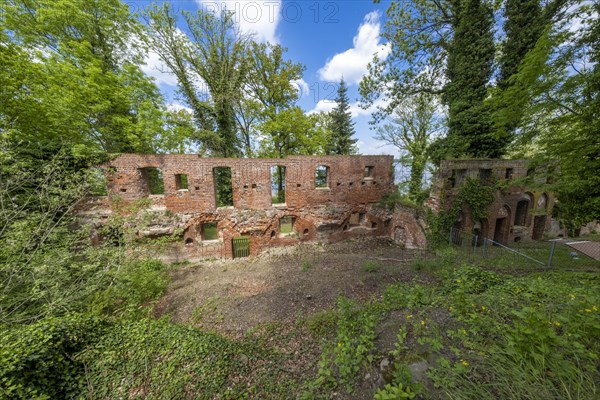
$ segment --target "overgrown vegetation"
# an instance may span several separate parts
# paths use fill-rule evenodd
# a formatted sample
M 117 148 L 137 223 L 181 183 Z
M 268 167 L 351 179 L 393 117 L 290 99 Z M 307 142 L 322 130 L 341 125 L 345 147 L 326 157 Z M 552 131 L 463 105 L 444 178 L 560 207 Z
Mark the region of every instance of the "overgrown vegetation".
M 467 177 L 461 186 L 450 209 L 446 212 L 435 214 L 428 210 L 427 218 L 429 225 L 429 240 L 432 246 L 436 247 L 448 241 L 448 233 L 456 221 L 463 207 L 468 207 L 474 221 L 485 219 L 487 215 L 487 207 L 494 201 L 494 193 L 498 186 L 496 184 L 488 185 L 483 185 L 480 180 Z
M 382 371 L 387 383 L 373 395 L 378 399 L 431 398 L 505 399 L 542 398 L 593 398 L 597 396 L 600 373 L 596 368 L 600 354 L 598 339 L 600 335 L 600 277 L 596 274 L 568 272 L 533 274 L 522 277 L 498 274 L 473 265 L 454 265 L 452 261 L 443 262 L 443 257 L 438 260 L 437 269 L 427 271 L 438 283 L 426 285 L 406 282 L 387 287 L 382 299 L 361 306 L 341 298 L 336 312 L 335 333 L 325 346 L 317 376 L 310 384 L 309 398 L 319 395 L 326 399 L 328 391 L 341 390 L 351 394 L 366 372 L 373 373 L 368 364 L 378 365 L 382 357 L 389 361 L 389 369 Z M 397 316 L 400 311 L 402 316 L 393 350 L 385 354 L 377 353 L 374 343 L 377 327 L 391 315 Z M 418 383 L 414 381 L 409 366 L 424 360 L 428 370 Z
M 283 46 L 258 44 L 235 31 L 233 14 L 182 13 L 192 37 L 182 35 L 176 22 L 178 13 L 169 5 L 151 7 L 142 14 L 152 23 L 141 25 L 124 2 L 117 0 L 9 0 L 0 2 L 0 346 L 0 399 L 125 398 L 259 398 L 332 398 L 334 393 L 353 397 L 368 374 L 380 371 L 385 384 L 365 396 L 380 399 L 402 398 L 551 399 L 599 397 L 600 283 L 596 269 L 585 273 L 560 270 L 538 274 L 522 269 L 517 276 L 496 274 L 480 266 L 457 264 L 454 252 L 440 249 L 436 259 L 418 260 L 409 268 L 417 278 L 388 287 L 381 297 L 363 303 L 340 297 L 334 309 L 323 311 L 301 322 L 281 322 L 259 327 L 236 340 L 152 315 L 153 305 L 169 284 L 168 267 L 148 256 L 143 247 L 127 246 L 137 235 L 122 212 L 135 214 L 139 225 L 153 220 L 157 214 L 139 212 L 149 200 L 126 206 L 114 198 L 115 212 L 97 233 L 76 213 L 87 194 L 107 194 L 100 175 L 91 167 L 120 152 L 183 152 L 193 144 L 203 156 L 276 156 L 353 151 L 352 129 L 344 89 L 340 87 L 338 150 L 332 150 L 332 115 L 307 115 L 295 104 L 300 94 L 291 82 L 302 79 L 303 65 L 285 59 Z M 521 131 L 513 155 L 534 155 L 540 162 L 557 161 L 561 179 L 557 187 L 564 219 L 576 224 L 599 217 L 598 87 L 600 68 L 598 4 L 549 1 L 544 34 L 540 25 L 522 50 L 504 53 L 500 92 L 487 87 L 492 73 L 491 3 L 479 1 L 431 2 L 417 1 L 391 4 L 385 35 L 393 47 L 388 61 L 409 69 L 384 71 L 375 59 L 362 91 L 372 104 L 377 89 L 393 90 L 389 113 L 404 100 L 400 94 L 445 91 L 444 102 L 449 107 L 451 139 L 429 151 L 429 157 L 460 153 L 496 155 L 506 151 L 506 136 Z M 180 93 L 193 112 L 168 110 L 156 85 L 140 69 L 148 50 L 137 44 L 140 39 L 154 49 L 177 79 Z M 482 217 L 493 189 L 468 180 L 451 211 L 431 224 L 439 232 L 447 232 L 461 206 L 468 206 L 475 218 Z M 424 194 L 418 190 L 428 142 L 422 138 L 412 155 L 415 167 L 408 204 L 419 204 Z M 530 28 L 518 21 L 512 0 L 506 14 L 510 35 L 504 50 L 510 50 Z M 375 342 L 388 320 L 398 319 L 393 350 L 381 353 Z M 219 206 L 232 205 L 231 174 L 217 172 Z M 223 318 L 213 297 L 194 309 L 192 323 L 209 318 Z M 149 173 L 151 194 L 165 191 L 157 169 Z M 390 208 L 407 200 L 394 193 L 381 203 Z M 412 372 L 416 361 L 426 361 L 427 375 L 419 377 Z M 380 265 L 370 261 L 361 266 L 369 276 L 379 273 Z M 307 274 L 320 267 L 307 260 L 300 267 Z M 423 26 L 433 29 L 432 36 L 410 34 Z M 282 223 L 281 233 L 291 227 L 292 220 Z M 437 110 L 430 107 L 424 115 L 433 118 Z M 160 241 L 179 239 L 180 231 Z M 199 75 L 208 87 L 199 88 Z M 444 81 L 444 88 L 430 87 Z M 501 259 L 494 266 L 511 263 Z

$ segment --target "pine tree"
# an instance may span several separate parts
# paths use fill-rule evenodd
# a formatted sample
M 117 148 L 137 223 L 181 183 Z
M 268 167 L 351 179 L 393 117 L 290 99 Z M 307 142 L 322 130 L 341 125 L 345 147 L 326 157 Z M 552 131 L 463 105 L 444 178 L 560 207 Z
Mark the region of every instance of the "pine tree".
M 504 145 L 491 136 L 491 109 L 484 101 L 487 95 L 487 86 L 491 76 L 495 50 L 492 28 L 493 24 L 493 14 L 489 6 L 481 0 L 463 0 L 454 7 L 454 20 L 455 30 L 448 54 L 447 73 L 448 82 L 444 90 L 444 100 L 448 107 L 448 128 L 447 155 L 452 156 L 468 155 L 476 157 L 497 157 L 502 154 Z
M 355 124 L 352 120 L 351 114 L 349 110 L 350 107 L 347 92 L 347 87 L 342 77 L 338 88 L 336 100 L 337 106 L 330 112 L 331 120 L 331 136 L 329 142 L 326 147 L 326 154 L 355 154 L 357 151 L 356 145 L 357 139 L 352 138 L 355 133 L 354 126 Z

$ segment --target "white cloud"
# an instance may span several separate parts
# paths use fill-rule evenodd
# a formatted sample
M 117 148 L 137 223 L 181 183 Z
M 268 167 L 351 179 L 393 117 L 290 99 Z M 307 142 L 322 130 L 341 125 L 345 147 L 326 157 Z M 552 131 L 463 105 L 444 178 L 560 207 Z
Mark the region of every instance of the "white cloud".
M 358 84 L 367 70 L 367 65 L 372 59 L 374 54 L 378 54 L 380 59 L 384 59 L 390 54 L 390 47 L 385 44 L 381 44 L 379 35 L 381 26 L 379 19 L 380 15 L 378 11 L 373 11 L 365 16 L 363 23 L 359 26 L 357 34 L 353 40 L 353 47 L 341 53 L 335 55 L 318 71 L 321 79 L 328 81 L 339 81 L 342 77 L 350 84 Z
M 350 107 L 349 110 L 353 119 L 354 118 L 365 116 L 371 116 L 372 113 L 375 112 L 378 106 L 384 107 L 388 101 L 384 99 L 377 99 L 369 108 L 365 109 L 361 108 L 358 102 L 350 103 Z M 306 114 L 311 114 L 321 112 L 328 112 L 335 108 L 337 104 L 335 101 L 327 100 L 320 100 L 315 106 L 312 110 L 311 110 Z
M 369 141 L 360 140 L 357 142 L 357 146 L 359 149 L 359 153 L 365 155 L 395 155 L 399 152 L 395 147 L 388 144 L 384 142 L 373 139 Z
M 174 103 L 167 104 L 167 109 L 170 111 L 178 111 L 183 110 L 191 114 L 193 114 L 193 110 L 189 107 L 186 106 L 179 103 L 173 102 Z
M 307 112 L 307 114 L 312 114 L 322 112 L 329 112 L 335 107 L 337 103 L 333 101 L 329 100 L 319 100 L 313 109 Z
M 300 78 L 301 79 L 293 80 L 292 79 L 291 84 L 296 87 L 297 90 L 299 94 L 299 97 L 307 96 L 310 92 L 309 86 L 307 82 L 304 79 Z
M 169 69 L 162 61 L 157 53 L 151 50 L 150 50 L 146 57 L 144 65 L 141 66 L 142 71 L 147 75 L 155 79 L 158 85 L 163 84 L 170 86 L 176 86 L 178 82 L 174 74 L 171 73 Z
M 277 27 L 281 19 L 281 0 L 264 0 L 258 1 L 254 0 L 217 0 L 213 1 L 207 0 L 196 0 L 200 8 L 205 11 L 218 12 L 225 10 L 234 11 L 234 19 L 237 25 L 243 33 L 250 33 L 255 35 L 256 40 L 263 42 L 277 43 L 278 41 L 276 34 Z

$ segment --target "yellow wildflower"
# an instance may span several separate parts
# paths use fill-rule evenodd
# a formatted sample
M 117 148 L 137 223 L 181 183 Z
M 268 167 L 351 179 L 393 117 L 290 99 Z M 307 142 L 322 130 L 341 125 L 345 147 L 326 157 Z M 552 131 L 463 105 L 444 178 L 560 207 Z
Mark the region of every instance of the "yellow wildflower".
M 425 321 L 423 320 L 421 320 L 421 325 L 424 326 L 425 325 Z
M 461 362 L 463 366 L 467 366 L 470 364 L 466 361 L 461 359 Z

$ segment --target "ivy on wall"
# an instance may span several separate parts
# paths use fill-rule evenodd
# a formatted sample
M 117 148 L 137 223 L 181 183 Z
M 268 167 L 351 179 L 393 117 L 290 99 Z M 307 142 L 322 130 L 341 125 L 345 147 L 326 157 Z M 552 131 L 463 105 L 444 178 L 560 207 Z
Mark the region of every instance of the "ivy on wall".
M 442 205 L 440 211 L 437 215 L 429 211 L 427 217 L 430 233 L 429 241 L 435 247 L 447 242 L 448 232 L 458 217 L 461 210 L 466 207 L 470 210 L 473 221 L 487 218 L 487 208 L 494 200 L 494 194 L 498 187 L 497 183 L 486 185 L 482 185 L 479 179 L 475 179 L 467 177 L 461 187 L 451 207 L 448 211 L 442 211 L 446 208 L 443 203 L 444 196 L 442 196 Z

